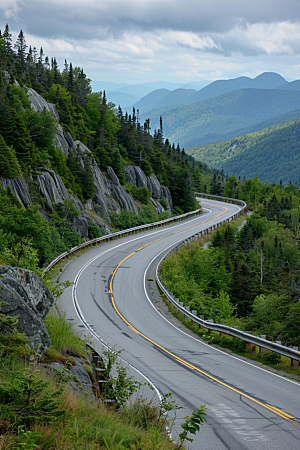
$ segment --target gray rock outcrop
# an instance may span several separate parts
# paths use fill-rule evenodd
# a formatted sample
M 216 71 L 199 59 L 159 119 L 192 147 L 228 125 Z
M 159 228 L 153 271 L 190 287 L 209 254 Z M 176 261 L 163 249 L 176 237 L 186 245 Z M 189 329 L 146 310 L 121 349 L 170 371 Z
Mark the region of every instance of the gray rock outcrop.
M 65 372 L 66 374 L 75 376 L 76 379 L 69 382 L 70 385 L 77 395 L 83 392 L 88 395 L 91 399 L 95 400 L 96 398 L 93 389 L 93 381 L 85 368 L 86 365 L 90 372 L 94 373 L 93 367 L 88 361 L 83 358 L 75 357 L 71 356 L 75 363 L 75 365 L 68 366 L 68 370 L 66 370 L 66 367 L 61 363 L 54 362 L 50 364 L 45 365 L 45 367 L 53 368 L 61 372 Z
M 95 188 L 96 188 L 93 201 L 94 205 L 94 211 L 100 216 L 106 218 L 110 223 L 110 215 L 112 211 L 119 213 L 122 209 L 131 210 L 137 213 L 138 209 L 131 195 L 127 193 L 120 183 L 115 173 L 111 167 L 108 168 L 109 179 L 104 175 L 96 164 L 93 164 L 91 168 L 94 180 Z
M 137 185 L 136 176 L 135 169 L 134 171 L 134 166 L 129 165 L 125 165 L 123 169 L 124 173 L 125 173 L 126 183 L 132 183 L 136 185 Z
M 21 176 L 19 176 L 9 180 L 3 179 L 1 179 L 1 183 L 3 187 L 3 188 L 7 189 L 9 185 L 13 193 L 18 199 L 23 207 L 24 208 L 26 209 L 32 202 L 29 191 L 29 188 L 27 184 L 23 179 Z
M 131 182 L 137 186 L 137 187 L 141 187 L 146 186 L 151 193 L 153 198 L 159 200 L 163 197 L 166 198 L 168 204 L 172 207 L 172 198 L 171 194 L 169 190 L 166 186 L 161 185 L 154 173 L 149 177 L 147 177 L 140 167 L 127 165 L 123 168 L 125 175 L 127 183 Z M 159 206 L 157 210 L 158 212 Z
M 141 168 L 137 166 L 134 166 L 134 168 L 136 176 L 136 186 L 138 187 L 142 187 L 146 186 L 147 188 L 147 177 Z
M 57 123 L 57 131 L 55 134 L 54 141 L 54 145 L 62 150 L 66 158 L 67 156 L 68 158 L 70 144 L 69 143 L 67 137 L 68 134 L 70 137 L 69 133 L 65 133 L 63 130 L 63 129 L 59 123 Z
M 55 172 L 51 170 L 47 170 L 42 172 L 41 174 L 37 176 L 37 179 L 40 193 L 43 198 L 45 198 L 45 203 L 48 210 L 53 211 L 53 203 L 57 204 L 64 203 L 64 200 L 71 198 L 71 197 L 66 188 L 61 178 Z
M 54 300 L 52 293 L 49 290 L 34 272 L 28 270 L 7 266 L 0 266 L 0 301 L 8 303 L 1 308 L 4 313 L 13 316 L 18 316 L 18 320 L 17 329 L 27 335 L 30 340 L 29 347 L 41 354 L 45 351 L 50 344 L 49 336 L 43 321 L 48 313 Z
M 49 103 L 41 96 L 34 90 L 31 88 L 27 88 L 29 99 L 33 109 L 37 112 L 41 112 L 44 110 L 50 112 L 53 117 L 59 122 L 59 115 L 54 105 Z
M 167 201 L 170 206 L 172 206 L 172 197 L 169 189 L 165 186 L 161 185 L 161 199 L 162 197 L 166 198 Z

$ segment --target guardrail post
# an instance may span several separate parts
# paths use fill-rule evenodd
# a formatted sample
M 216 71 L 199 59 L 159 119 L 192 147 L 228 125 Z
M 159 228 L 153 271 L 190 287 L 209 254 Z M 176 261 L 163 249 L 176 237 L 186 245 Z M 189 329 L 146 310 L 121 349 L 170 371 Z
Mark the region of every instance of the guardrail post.
M 267 349 L 263 348 L 264 347 L 259 346 L 259 353 L 262 353 L 267 352 Z M 260 335 L 260 339 L 261 337 L 262 339 L 266 340 L 266 335 Z
M 191 311 L 193 315 L 197 316 L 197 310 L 193 310 Z
M 205 329 L 205 327 L 203 325 L 199 324 L 199 329 Z M 204 320 L 204 315 L 201 315 L 199 316 L 201 320 Z
M 291 367 L 294 367 L 299 368 L 300 366 L 299 361 L 292 358 L 291 359 Z M 294 346 L 291 348 L 298 351 L 300 349 L 296 346 Z

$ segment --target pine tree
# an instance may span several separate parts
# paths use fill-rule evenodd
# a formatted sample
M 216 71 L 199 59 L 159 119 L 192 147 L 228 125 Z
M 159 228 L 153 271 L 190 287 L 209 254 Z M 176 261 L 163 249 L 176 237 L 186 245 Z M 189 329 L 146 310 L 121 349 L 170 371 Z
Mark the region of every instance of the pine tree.
M 24 35 L 22 29 L 21 29 L 19 34 L 15 45 L 13 46 L 16 48 L 17 52 L 17 58 L 20 64 L 21 71 L 22 75 L 24 75 L 26 66 L 26 49 L 27 47 Z
M 7 146 L 2 136 L 0 134 L 0 158 L 1 162 L 0 169 L 0 178 L 6 178 L 10 179 L 21 175 L 21 170 L 13 148 Z

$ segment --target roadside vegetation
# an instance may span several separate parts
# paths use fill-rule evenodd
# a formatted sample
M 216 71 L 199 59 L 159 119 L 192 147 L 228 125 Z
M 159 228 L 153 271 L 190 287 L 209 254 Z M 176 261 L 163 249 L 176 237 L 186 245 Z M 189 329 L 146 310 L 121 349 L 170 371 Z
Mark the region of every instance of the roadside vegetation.
M 46 323 L 51 341 L 51 345 L 40 359 L 34 355 L 27 345 L 28 340 L 26 336 L 16 331 L 17 318 L 5 315 L 0 312 L 0 450 L 25 450 L 99 450 L 144 450 L 181 448 L 185 440 L 192 440 L 191 435 L 196 433 L 205 420 L 205 407 L 202 406 L 187 417 L 182 425 L 183 431 L 178 438 L 179 444 L 175 445 L 169 436 L 166 427 L 172 427 L 167 414 L 181 408 L 172 399 L 168 392 L 156 406 L 138 393 L 133 401 L 131 397 L 142 386 L 126 374 L 126 370 L 117 360 L 118 352 L 106 350 L 101 359 L 107 378 L 104 391 L 97 387 L 96 371 L 88 364 L 87 349 L 86 344 L 58 312 L 54 310 L 47 316 Z M 83 364 L 92 380 L 96 399 L 93 400 L 82 392 L 76 394 L 69 382 L 81 387 L 76 378 L 70 371 L 70 367 L 76 363 L 74 358 L 83 357 Z M 61 369 L 55 368 L 49 369 L 49 363 L 60 363 Z M 111 374 L 114 367 L 116 375 Z
M 211 243 L 207 249 L 203 249 L 203 241 L 195 241 L 169 256 L 162 265 L 161 272 L 165 286 L 178 298 L 204 318 L 231 326 L 237 325 L 241 330 L 249 331 L 257 335 L 266 335 L 267 339 L 280 341 L 286 346 L 300 346 L 300 259 L 299 248 L 300 198 L 298 188 L 292 184 L 287 186 L 262 184 L 258 179 L 246 180 L 244 184 L 240 183 L 233 177 L 228 177 L 223 191 L 235 197 L 252 199 L 253 213 L 245 219 L 244 225 L 238 230 L 238 224 L 234 222 L 224 224 L 212 234 Z M 220 337 L 216 334 L 196 330 L 198 334 L 205 335 L 207 340 L 239 352 L 247 353 L 253 358 L 258 351 L 251 350 L 243 343 L 226 336 Z M 287 367 L 285 359 L 273 354 L 264 353 L 256 356 L 263 362 L 272 364 L 279 368 Z

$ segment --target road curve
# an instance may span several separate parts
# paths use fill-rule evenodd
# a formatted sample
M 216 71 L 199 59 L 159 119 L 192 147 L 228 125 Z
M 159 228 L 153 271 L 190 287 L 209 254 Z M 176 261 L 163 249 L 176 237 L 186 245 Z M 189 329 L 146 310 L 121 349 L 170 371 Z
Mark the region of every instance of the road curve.
M 204 403 L 211 409 L 207 413 L 207 421 L 189 448 L 194 449 L 235 450 L 300 449 L 300 410 L 299 406 L 300 384 L 264 370 L 218 350 L 183 332 L 166 320 L 157 310 L 151 300 L 152 293 L 147 280 L 152 277 L 156 263 L 171 246 L 185 238 L 235 214 L 240 206 L 203 199 L 205 214 L 165 227 L 112 241 L 91 249 L 71 262 L 65 268 L 60 280 L 76 281 L 74 288 L 68 288 L 60 299 L 60 308 L 66 312 L 67 317 L 80 327 L 88 327 L 91 336 L 98 336 L 108 345 L 123 349 L 123 358 L 148 377 L 162 393 L 172 392 L 175 401 L 188 407 L 185 411 L 179 411 L 173 435 L 180 432 L 181 418 Z

